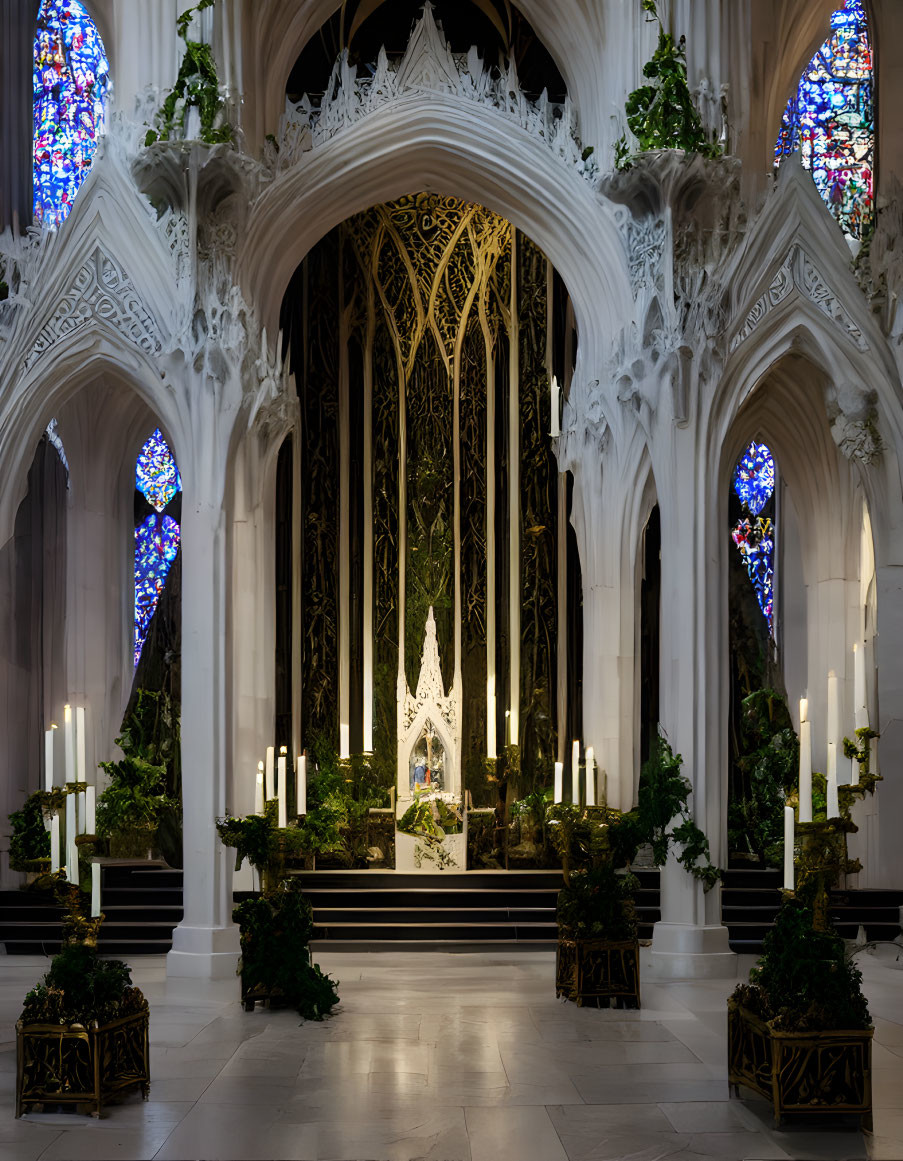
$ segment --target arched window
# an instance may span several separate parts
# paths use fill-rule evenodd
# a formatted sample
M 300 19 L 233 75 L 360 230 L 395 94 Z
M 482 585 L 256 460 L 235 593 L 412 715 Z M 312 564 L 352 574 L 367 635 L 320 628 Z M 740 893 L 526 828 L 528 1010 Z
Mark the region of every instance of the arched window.
M 804 166 L 811 171 L 821 196 L 847 235 L 860 240 L 869 231 L 874 215 L 874 116 L 872 51 L 863 0 L 848 0 L 831 16 L 831 34 L 803 71 L 796 94 L 787 104 L 775 150 L 776 165 L 787 155 L 799 150 Z
M 42 0 L 38 15 L 34 51 L 33 86 L 34 135 L 33 142 L 34 219 L 55 228 L 65 220 L 96 153 L 98 136 L 104 131 L 104 104 L 109 88 L 109 67 L 103 43 L 95 25 L 79 0 Z
M 769 636 L 774 636 L 773 586 L 775 543 L 774 504 L 775 480 L 775 467 L 772 455 L 767 446 L 753 441 L 744 452 L 735 469 L 732 482 L 734 491 L 741 506 L 741 517 L 731 529 L 732 540 L 742 555 L 747 572 L 755 590 L 759 606 L 768 623 Z
M 179 505 L 182 485 L 178 467 L 160 430 L 156 429 L 143 446 L 136 462 L 135 597 L 134 662 L 138 663 L 151 620 L 163 589 L 168 572 L 179 551 L 180 543 Z

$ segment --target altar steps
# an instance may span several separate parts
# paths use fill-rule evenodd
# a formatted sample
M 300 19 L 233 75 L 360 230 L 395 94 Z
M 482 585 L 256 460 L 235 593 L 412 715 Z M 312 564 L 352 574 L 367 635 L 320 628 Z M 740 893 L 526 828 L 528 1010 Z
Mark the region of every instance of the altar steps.
M 102 865 L 102 906 L 105 918 L 99 933 L 98 948 L 105 955 L 129 957 L 152 954 L 164 954 L 171 949 L 173 928 L 182 920 L 182 871 L 143 861 L 132 863 L 124 861 Z M 52 898 L 33 891 L 0 891 L 0 943 L 4 943 L 7 954 L 53 955 L 60 949 L 62 937 L 62 910 Z
M 320 871 L 301 874 L 319 932 L 316 945 L 322 949 L 371 949 L 499 947 L 553 948 L 556 939 L 555 904 L 562 877 L 558 871 L 498 871 L 412 875 L 373 871 Z M 182 918 L 182 871 L 142 862 L 109 864 L 103 866 L 102 899 L 105 918 L 98 943 L 104 954 L 129 957 L 168 952 L 172 943 L 172 930 Z M 728 928 L 730 944 L 735 951 L 758 954 L 779 908 L 781 879 L 779 870 L 728 870 L 722 892 L 722 920 Z M 55 954 L 63 936 L 59 905 L 32 891 L 0 891 L 0 942 L 9 954 Z M 829 911 L 842 937 L 855 940 L 862 925 L 869 940 L 890 942 L 899 936 L 903 890 L 862 890 L 833 892 Z M 638 871 L 641 887 L 637 902 L 640 939 L 651 939 L 653 923 L 660 917 L 658 871 Z
M 735 952 L 761 954 L 765 935 L 772 929 L 780 904 L 780 891 L 783 881 L 782 872 L 775 869 L 731 869 L 726 872 L 722 890 L 722 922 L 728 927 L 730 946 Z M 890 942 L 900 935 L 903 890 L 852 889 L 831 892 L 829 914 L 837 931 L 845 940 L 856 940 L 861 925 L 869 941 Z
M 372 871 L 360 872 L 306 872 L 300 876 L 305 894 L 309 897 L 318 931 L 316 945 L 320 950 L 456 949 L 497 947 L 553 948 L 557 942 L 556 903 L 561 884 L 561 871 L 493 871 L 461 873 L 447 872 L 424 875 Z M 658 918 L 658 871 L 641 871 L 642 888 L 637 903 L 641 938 L 651 938 L 652 925 Z

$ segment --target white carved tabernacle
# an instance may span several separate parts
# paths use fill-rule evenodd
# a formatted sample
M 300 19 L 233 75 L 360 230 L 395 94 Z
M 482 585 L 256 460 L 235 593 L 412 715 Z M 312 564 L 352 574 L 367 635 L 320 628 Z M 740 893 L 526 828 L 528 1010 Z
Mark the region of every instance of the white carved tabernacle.
M 425 627 L 424 645 L 416 692 L 412 695 L 404 672 L 399 672 L 397 685 L 398 783 L 398 800 L 411 800 L 411 756 L 429 726 L 435 732 L 444 750 L 444 790 L 457 794 L 461 793 L 460 752 L 460 689 L 454 681 L 451 690 L 445 694 L 433 608 L 430 607 Z

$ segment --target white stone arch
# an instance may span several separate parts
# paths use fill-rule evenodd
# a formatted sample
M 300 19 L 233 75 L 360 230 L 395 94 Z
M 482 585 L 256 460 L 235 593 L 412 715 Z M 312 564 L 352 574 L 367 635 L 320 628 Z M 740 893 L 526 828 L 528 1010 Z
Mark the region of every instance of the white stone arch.
M 244 87 L 251 103 L 247 129 L 262 146 L 266 132 L 272 132 L 284 108 L 286 83 L 296 60 L 308 42 L 340 6 L 342 0 L 311 0 L 301 6 L 294 0 L 273 0 L 262 14 L 245 7 L 243 34 L 253 49 L 245 52 Z M 560 0 L 553 4 L 546 0 L 517 0 L 517 6 L 554 59 L 575 102 L 587 106 L 591 144 L 606 128 L 602 111 L 606 103 L 601 93 L 601 74 L 596 45 L 605 42 L 606 21 L 598 0 Z M 617 44 L 619 38 L 609 35 L 608 43 Z
M 546 147 L 491 108 L 432 92 L 427 99 L 406 96 L 318 146 L 265 189 L 252 208 L 249 229 L 237 262 L 238 278 L 270 331 L 278 325 L 280 301 L 291 275 L 314 244 L 340 222 L 372 205 L 423 190 L 460 197 L 483 205 L 511 221 L 542 249 L 564 280 L 573 301 L 583 360 L 598 366 L 606 355 L 609 338 L 618 332 L 631 312 L 633 302 L 623 242 L 610 204 Z

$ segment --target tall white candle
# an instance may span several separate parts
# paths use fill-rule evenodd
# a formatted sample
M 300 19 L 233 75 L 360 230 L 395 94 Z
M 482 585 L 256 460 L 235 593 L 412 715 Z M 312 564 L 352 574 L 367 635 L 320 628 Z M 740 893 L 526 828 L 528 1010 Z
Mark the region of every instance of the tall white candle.
M 275 749 L 272 745 L 266 748 L 265 784 L 266 798 L 268 801 L 275 797 Z
M 560 387 L 556 376 L 553 375 L 551 383 L 550 404 L 551 402 L 550 429 L 550 436 L 555 437 L 560 436 Z
M 828 819 L 840 817 L 837 780 L 837 752 L 836 743 L 829 740 L 827 750 L 827 806 L 826 815 Z
M 82 705 L 75 710 L 76 728 L 76 779 L 81 782 L 86 782 L 86 726 L 85 709 Z
M 255 802 L 254 813 L 259 815 L 264 813 L 264 761 L 259 761 L 256 773 L 255 790 Z
M 92 877 L 91 900 L 91 917 L 99 917 L 101 913 L 101 865 L 96 862 L 92 862 L 91 867 Z
M 93 785 L 87 785 L 85 792 L 85 829 L 84 833 L 91 835 L 96 834 L 96 787 Z
M 811 746 L 811 723 L 807 720 L 802 720 L 800 726 L 799 788 L 799 822 L 804 823 L 812 822 L 812 769 Z
M 51 845 L 51 873 L 57 873 L 60 868 L 60 821 L 59 814 L 55 812 L 51 819 L 50 841 Z
M 277 764 L 278 768 L 278 825 L 281 829 L 287 826 L 287 815 L 286 794 L 287 790 L 286 769 L 286 747 L 282 747 L 280 753 Z
M 297 759 L 296 780 L 296 797 L 297 813 L 299 816 L 307 814 L 306 801 L 307 777 L 307 758 L 305 752 Z
M 51 726 L 51 728 L 45 731 L 45 788 L 48 792 L 53 789 L 54 765 L 53 759 L 54 753 L 54 745 L 55 727 Z
M 510 747 L 511 741 L 511 713 L 510 709 L 506 709 L 505 714 L 505 745 Z
M 497 720 L 497 701 L 494 689 L 494 675 L 491 681 L 487 680 L 487 757 L 494 760 L 497 756 L 496 724 Z
M 865 649 L 860 643 L 853 643 L 854 659 L 854 701 L 855 729 L 867 728 L 869 724 L 867 705 L 865 673 Z
M 794 809 L 790 806 L 785 806 L 784 811 L 784 890 L 794 891 Z
M 585 753 L 586 806 L 596 806 L 596 784 L 594 754 L 594 750 L 592 746 L 588 746 Z
M 350 727 L 348 723 L 344 722 L 340 724 L 340 751 L 339 755 L 340 759 L 346 759 L 350 757 Z
M 77 848 L 75 843 L 76 829 L 75 794 L 67 794 L 66 799 L 66 842 L 67 858 L 66 863 L 67 879 L 72 883 L 78 883 L 78 861 Z
M 556 761 L 554 765 L 554 803 L 561 803 L 563 798 L 563 763 Z
M 64 707 L 64 731 L 65 753 L 65 779 L 67 783 L 76 782 L 76 754 L 73 717 L 71 706 L 67 703 Z
M 837 676 L 832 669 L 828 674 L 827 701 L 827 730 L 826 741 L 830 744 L 839 745 L 839 696 Z
M 572 746 L 572 804 L 579 804 L 579 774 L 580 752 L 580 745 L 579 740 L 574 740 Z

